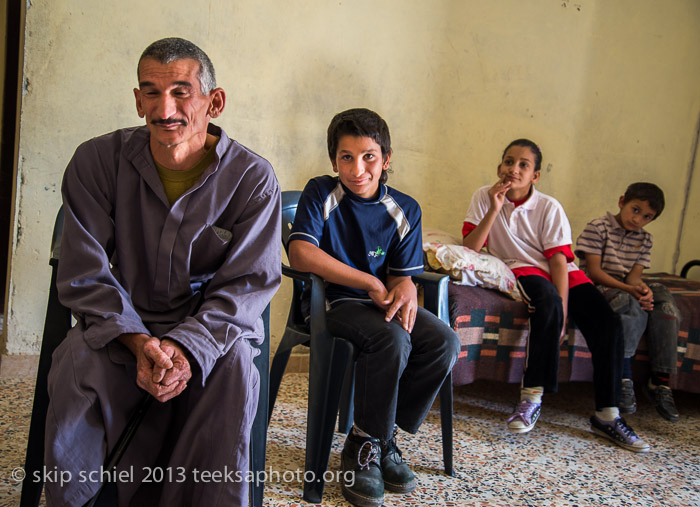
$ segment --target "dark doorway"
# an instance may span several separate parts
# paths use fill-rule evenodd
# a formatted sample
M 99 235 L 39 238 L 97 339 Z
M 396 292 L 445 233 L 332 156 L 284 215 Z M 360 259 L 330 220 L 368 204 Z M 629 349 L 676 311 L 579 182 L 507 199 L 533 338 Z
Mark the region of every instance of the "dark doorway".
M 2 99 L 2 125 L 0 145 L 0 307 L 4 309 L 8 262 L 12 219 L 13 182 L 15 173 L 15 150 L 17 134 L 18 96 L 18 90 L 21 72 L 21 50 L 23 35 L 24 15 L 23 17 L 24 4 L 23 0 L 2 0 L 0 6 L 5 13 L 3 17 L 5 38 L 3 50 L 4 54 L 4 59 Z

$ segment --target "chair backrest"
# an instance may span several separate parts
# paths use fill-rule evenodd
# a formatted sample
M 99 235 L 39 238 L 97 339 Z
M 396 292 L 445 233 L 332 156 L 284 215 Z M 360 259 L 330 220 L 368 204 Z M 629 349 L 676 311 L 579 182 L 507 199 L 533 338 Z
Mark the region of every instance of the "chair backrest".
M 282 243 L 288 254 L 288 247 L 289 237 L 297 208 L 299 199 L 301 195 L 302 191 L 282 191 Z
M 289 237 L 296 213 L 300 197 L 302 193 L 300 190 L 282 191 L 282 226 L 281 228 L 282 242 L 288 256 L 288 252 Z M 290 311 L 288 318 L 287 326 L 293 328 L 298 332 L 308 332 L 308 326 L 301 311 L 301 296 L 304 289 L 304 282 L 298 279 L 293 279 L 293 292 Z M 287 269 L 284 265 L 282 269 Z

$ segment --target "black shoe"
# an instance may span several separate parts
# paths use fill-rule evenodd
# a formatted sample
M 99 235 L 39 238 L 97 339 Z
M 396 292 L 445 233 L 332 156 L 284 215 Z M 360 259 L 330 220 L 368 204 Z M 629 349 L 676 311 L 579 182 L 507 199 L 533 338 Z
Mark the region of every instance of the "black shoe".
M 396 493 L 408 493 L 414 490 L 416 486 L 416 480 L 415 476 L 407 464 L 403 461 L 401 450 L 397 447 L 395 438 L 397 431 L 395 428 L 391 440 L 381 442 L 381 464 L 384 486 L 387 490 Z
M 645 387 L 645 392 L 649 400 L 653 402 L 658 413 L 664 418 L 672 422 L 678 421 L 680 416 L 675 406 L 672 391 L 668 386 L 663 386 L 663 385 L 652 387 L 648 381 Z
M 381 451 L 378 439 L 356 435 L 351 431 L 347 436 L 341 456 L 342 479 L 341 488 L 343 495 L 348 502 L 359 507 L 378 507 L 382 505 L 384 498 L 384 484 L 380 462 Z
M 619 409 L 621 413 L 632 414 L 636 412 L 637 405 L 634 390 L 634 382 L 630 379 L 622 379 L 621 386 L 621 393 L 619 405 Z
M 635 433 L 622 417 L 618 417 L 613 421 L 603 421 L 594 415 L 590 417 L 590 421 L 593 432 L 606 438 L 623 448 L 638 453 L 645 453 L 650 450 L 650 446 Z

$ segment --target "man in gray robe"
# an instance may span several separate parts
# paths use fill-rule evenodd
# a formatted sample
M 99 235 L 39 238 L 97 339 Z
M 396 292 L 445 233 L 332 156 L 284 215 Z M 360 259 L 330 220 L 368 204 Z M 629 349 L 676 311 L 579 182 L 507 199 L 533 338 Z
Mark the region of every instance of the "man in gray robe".
M 70 308 L 77 322 L 54 354 L 50 372 L 45 461 L 47 471 L 59 472 L 45 481 L 48 505 L 84 505 L 100 487 L 101 466 L 145 390 L 156 398 L 118 468 L 116 480 L 120 505 L 247 505 L 249 433 L 257 406 L 259 378 L 252 361 L 257 352 L 251 342 L 261 343 L 263 335 L 262 313 L 280 284 L 280 189 L 270 163 L 228 137 L 222 129 L 209 123 L 224 110 L 225 93 L 216 87 L 213 67 L 206 54 L 189 41 L 174 38 L 156 41 L 144 51 L 138 65 L 139 88 L 134 89 L 137 111 L 147 121 L 144 127 L 122 129 L 85 142 L 76 151 L 65 172 L 62 189 L 65 220 L 58 276 L 60 302 Z

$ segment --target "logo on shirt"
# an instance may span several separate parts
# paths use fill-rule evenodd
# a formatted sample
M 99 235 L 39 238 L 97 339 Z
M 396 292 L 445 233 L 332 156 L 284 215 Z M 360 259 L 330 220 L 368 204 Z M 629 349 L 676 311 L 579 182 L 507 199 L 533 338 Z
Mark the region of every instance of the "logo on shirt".
M 377 258 L 381 256 L 383 256 L 387 253 L 379 246 L 377 246 L 377 248 L 373 251 L 369 251 L 368 253 L 368 257 Z

